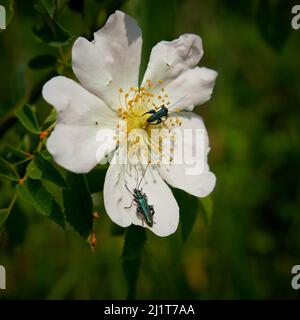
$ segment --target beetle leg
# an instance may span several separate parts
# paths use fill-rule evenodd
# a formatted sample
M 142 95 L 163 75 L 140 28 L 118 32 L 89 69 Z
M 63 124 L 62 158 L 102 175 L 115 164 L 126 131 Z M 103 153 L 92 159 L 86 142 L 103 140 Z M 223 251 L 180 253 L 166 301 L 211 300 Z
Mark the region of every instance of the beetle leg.
M 149 125 L 157 125 L 163 122 L 162 121 L 161 119 L 158 119 L 157 122 L 153 123 L 149 123 Z
M 147 114 L 152 114 L 156 113 L 156 110 L 152 109 L 148 111 L 141 115 L 140 117 L 142 117 Z
M 163 123 L 168 120 L 168 115 L 167 117 L 166 115 L 164 120 L 160 119 L 158 119 L 162 121 L 159 123 Z
M 153 216 L 155 212 L 154 209 L 153 205 L 149 205 L 149 208 L 152 216 Z
M 126 206 L 123 208 L 127 209 L 131 208 L 133 204 L 133 203 L 135 200 L 136 199 L 132 199 L 130 206 Z
M 137 212 L 137 216 L 139 220 L 140 219 L 142 222 L 142 226 L 144 226 L 144 218 L 141 214 Z

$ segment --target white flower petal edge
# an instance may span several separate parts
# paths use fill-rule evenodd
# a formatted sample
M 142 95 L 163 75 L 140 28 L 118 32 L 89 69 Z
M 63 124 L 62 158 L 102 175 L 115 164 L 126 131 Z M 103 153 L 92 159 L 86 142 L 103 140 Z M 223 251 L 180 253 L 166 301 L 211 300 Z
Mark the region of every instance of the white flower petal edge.
M 84 87 L 98 96 L 110 107 L 117 109 L 119 105 L 119 101 L 118 88 L 122 88 L 127 92 L 131 86 L 138 87 L 139 68 L 140 64 L 142 43 L 141 30 L 134 19 L 120 11 L 117 11 L 109 17 L 104 27 L 94 34 L 94 41 L 90 42 L 87 39 L 80 37 L 75 41 L 72 51 L 72 62 L 73 70 L 79 80 Z
M 199 36 L 191 34 L 186 34 L 171 42 L 163 41 L 159 42 L 152 50 L 146 72 L 143 81 L 142 86 L 147 86 L 147 80 L 151 80 L 154 83 L 162 82 L 157 87 L 158 92 L 163 87 L 169 95 L 169 101 L 171 106 L 179 101 L 181 102 L 173 108 L 192 111 L 195 105 L 202 104 L 210 99 L 214 85 L 217 76 L 217 72 L 203 67 L 202 68 L 196 67 L 203 55 L 202 39 Z
M 210 100 L 213 90 L 216 79 L 218 75 L 216 71 L 209 69 L 205 67 L 195 67 L 195 68 L 187 70 L 181 74 L 168 85 L 165 87 L 166 91 L 170 93 L 169 95 L 169 99 L 171 107 L 169 109 L 170 112 L 175 110 L 179 107 L 180 110 L 187 110 L 192 111 L 196 105 L 200 105 Z M 178 106 L 176 104 L 177 101 L 179 101 Z
M 216 182 L 216 178 L 214 174 L 209 171 L 209 167 L 207 163 L 207 156 L 210 150 L 207 132 L 205 126 L 201 117 L 189 112 L 181 112 L 177 114 L 182 124 L 179 130 L 192 129 L 192 135 L 183 135 L 183 141 L 175 143 L 174 159 L 176 157 L 176 153 L 181 151 L 179 148 L 183 148 L 184 161 L 192 163 L 196 153 L 196 145 L 201 152 L 200 157 L 197 158 L 203 170 L 199 174 L 191 175 L 186 174 L 187 165 L 174 163 L 168 164 L 162 164 L 158 169 L 161 175 L 166 182 L 173 187 L 181 189 L 197 197 L 204 197 L 211 193 L 215 186 Z M 199 141 L 196 140 L 196 129 L 201 130 L 203 139 Z
M 136 215 L 137 206 L 133 203 L 131 208 L 124 208 L 130 206 L 133 197 L 125 187 L 125 182 L 132 191 L 137 183 L 137 178 L 136 173 L 132 166 L 128 165 L 111 164 L 107 172 L 104 185 L 104 202 L 105 208 L 112 221 L 123 227 L 133 224 L 141 226 L 142 222 Z M 175 199 L 170 189 L 160 176 L 157 171 L 149 166 L 140 187 L 148 198 L 148 203 L 154 207 L 155 212 L 153 217 L 154 225 L 150 228 L 144 221 L 143 225 L 148 228 L 160 237 L 165 237 L 175 232 L 178 226 L 179 220 L 179 208 Z M 143 173 L 139 170 L 139 179 Z
M 84 173 L 88 172 L 112 150 L 116 147 L 113 138 L 113 129 L 117 121 L 113 112 L 104 104 L 102 100 L 86 90 L 74 81 L 65 77 L 60 76 L 53 78 L 44 85 L 42 92 L 43 98 L 57 109 L 57 123 L 47 142 L 47 147 L 57 163 L 69 170 L 76 173 Z M 97 154 L 99 147 L 99 141 L 95 138 L 103 131 L 106 135 L 106 140 L 104 144 L 100 145 L 101 149 Z M 111 130 L 111 136 L 108 134 Z
M 188 69 L 195 67 L 199 62 L 203 55 L 202 39 L 198 36 L 193 34 L 185 34 L 170 42 L 166 41 L 161 41 L 152 48 L 149 61 L 143 80 L 142 86 L 146 84 L 146 80 L 149 79 L 156 84 L 158 80 L 163 80 L 165 84 L 176 78 L 179 74 Z

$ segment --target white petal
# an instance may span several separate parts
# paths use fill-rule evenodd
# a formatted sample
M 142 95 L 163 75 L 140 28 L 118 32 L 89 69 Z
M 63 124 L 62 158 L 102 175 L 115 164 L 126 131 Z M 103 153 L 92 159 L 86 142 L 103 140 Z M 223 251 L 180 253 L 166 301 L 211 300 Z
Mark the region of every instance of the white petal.
M 110 152 L 115 148 L 115 143 L 113 140 L 114 126 L 117 120 L 115 114 L 97 97 L 83 88 L 74 81 L 64 77 L 59 76 L 52 79 L 44 85 L 42 94 L 46 101 L 54 106 L 57 111 L 57 124 L 47 142 L 47 147 L 57 163 L 69 170 L 78 173 L 84 173 L 89 171 Z M 102 142 L 99 137 L 103 136 Z
M 137 217 L 137 207 L 134 202 L 130 208 L 124 208 L 131 205 L 133 197 L 126 188 L 125 183 L 132 192 L 137 184 L 137 174 L 133 167 L 129 165 L 111 164 L 107 172 L 104 187 L 104 202 L 106 210 L 112 221 L 123 227 L 126 227 L 133 223 L 134 224 L 146 227 L 152 231 L 157 235 L 162 237 L 167 236 L 175 232 L 178 226 L 179 220 L 179 209 L 176 201 L 170 189 L 155 170 L 153 170 L 149 166 L 140 187 L 147 196 L 149 205 L 153 205 L 155 213 L 153 217 L 154 223 L 151 228 Z M 142 175 L 142 171 L 139 171 L 139 180 Z
M 183 190 L 197 197 L 204 197 L 211 193 L 215 186 L 216 180 L 215 175 L 209 171 L 209 167 L 207 163 L 207 157 L 209 150 L 209 141 L 205 127 L 201 117 L 189 112 L 180 112 L 178 117 L 181 122 L 182 120 L 182 125 L 178 131 L 174 148 L 174 161 L 169 164 L 161 164 L 159 171 L 162 177 L 172 186 Z M 168 153 L 166 145 L 164 152 Z M 181 135 L 182 139 L 178 139 Z
M 74 72 L 84 87 L 98 96 L 108 105 L 113 108 L 117 108 L 119 103 L 119 98 L 118 87 L 127 91 L 132 86 L 138 86 L 138 81 L 142 42 L 141 31 L 134 19 L 120 11 L 117 11 L 109 17 L 104 27 L 94 34 L 94 39 L 91 43 L 87 39 L 80 37 L 75 41 L 72 51 L 72 64 Z
M 114 127 L 117 121 L 116 113 L 108 108 L 102 100 L 82 87 L 82 86 L 70 79 L 62 76 L 57 76 L 48 81 L 43 87 L 42 94 L 45 100 L 53 106 L 54 106 L 58 113 L 58 123 L 70 124 L 89 125 L 95 126 L 97 122 L 98 127 Z
M 103 129 L 93 128 L 85 126 L 73 125 L 57 124 L 54 130 L 51 134 L 47 142 L 47 148 L 57 163 L 66 169 L 75 173 L 86 173 L 93 169 L 98 163 L 103 161 L 108 155 L 116 147 L 115 142 L 113 139 L 113 131 L 110 129 Z M 106 137 L 101 142 L 97 141 L 97 136 L 102 133 Z
M 202 41 L 199 36 L 191 34 L 185 34 L 175 40 L 170 42 L 164 41 L 159 42 L 156 46 L 154 46 L 151 52 L 150 58 L 144 78 L 143 82 L 143 86 L 146 86 L 146 80 L 149 79 L 156 85 L 159 80 L 163 80 L 163 86 L 166 86 L 169 82 L 174 80 L 177 76 L 186 70 L 192 68 L 198 64 L 203 54 Z
M 213 89 L 217 75 L 216 71 L 203 67 L 195 67 L 197 68 L 187 70 L 181 74 L 173 81 L 164 88 L 169 93 L 170 111 L 177 109 L 182 110 L 188 110 L 192 111 L 195 105 L 196 106 L 204 103 L 210 99 L 213 91 Z

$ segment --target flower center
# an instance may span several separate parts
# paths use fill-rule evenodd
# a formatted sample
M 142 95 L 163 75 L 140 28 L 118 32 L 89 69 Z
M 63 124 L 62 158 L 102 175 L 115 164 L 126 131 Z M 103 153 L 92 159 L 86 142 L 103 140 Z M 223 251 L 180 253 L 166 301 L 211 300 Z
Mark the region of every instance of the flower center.
M 162 85 L 162 81 L 158 79 L 158 84 L 156 87 L 150 80 L 146 80 L 146 85 L 139 88 L 131 87 L 127 93 L 121 88 L 118 89 L 119 93 L 119 99 L 118 116 L 121 122 L 117 126 L 119 133 L 115 138 L 118 144 L 122 143 L 123 139 L 127 142 L 128 150 L 128 154 L 141 155 L 141 153 L 148 158 L 154 154 L 158 155 L 160 159 L 164 154 L 162 143 L 162 141 L 167 138 L 172 142 L 169 144 L 174 144 L 174 138 L 171 134 L 171 127 L 181 124 L 178 118 L 163 118 L 161 123 L 157 123 L 157 121 L 150 123 L 146 120 L 163 106 L 167 107 L 171 104 L 168 100 L 168 95 Z M 172 153 L 168 152 L 168 159 L 172 159 Z M 158 136 L 153 138 L 153 131 L 155 131 Z M 125 126 L 121 124 L 124 121 Z

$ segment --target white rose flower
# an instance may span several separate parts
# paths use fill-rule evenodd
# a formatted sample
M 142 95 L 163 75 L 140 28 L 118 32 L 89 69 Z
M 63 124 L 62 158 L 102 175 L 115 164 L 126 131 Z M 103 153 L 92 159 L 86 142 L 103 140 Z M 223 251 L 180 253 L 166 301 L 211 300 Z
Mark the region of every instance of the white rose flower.
M 202 42 L 199 36 L 192 34 L 184 34 L 172 42 L 162 41 L 152 49 L 149 63 L 141 85 L 138 84 L 142 42 L 141 30 L 134 19 L 120 11 L 116 11 L 109 18 L 105 26 L 94 34 L 92 43 L 81 37 L 76 40 L 72 49 L 72 67 L 81 84 L 62 76 L 54 77 L 43 86 L 43 98 L 56 108 L 58 116 L 55 128 L 47 142 L 48 149 L 57 163 L 68 170 L 77 173 L 87 173 L 99 163 L 108 158 L 112 160 L 106 175 L 104 187 L 104 202 L 106 210 L 112 221 L 123 227 L 133 224 L 140 225 L 150 229 L 158 236 L 168 236 L 176 231 L 179 220 L 179 207 L 167 183 L 173 187 L 181 189 L 197 197 L 205 197 L 214 189 L 216 179 L 206 163 L 209 146 L 207 134 L 202 118 L 192 112 L 194 106 L 202 104 L 210 99 L 217 74 L 214 70 L 197 66 L 203 54 Z M 138 188 L 146 197 L 142 198 L 146 204 L 153 206 L 153 224 L 149 224 L 139 213 L 141 209 L 135 201 L 131 204 L 135 187 L 140 182 Z M 132 162 L 120 163 L 120 152 L 123 146 L 129 155 L 133 155 L 141 162 L 141 156 L 157 160 L 148 165 L 133 165 Z M 202 151 L 197 160 L 202 162 L 201 170 L 187 175 L 187 164 L 192 162 L 196 147 L 200 147 Z M 168 116 L 162 118 L 162 123 L 147 121 L 152 114 L 146 113 L 150 110 L 159 111 L 162 105 L 168 108 Z M 189 135 L 179 135 L 185 130 L 202 131 L 202 139 L 196 143 Z M 183 154 L 184 161 L 172 161 L 179 149 Z M 151 131 L 156 131 L 159 136 L 151 136 Z M 179 133 L 178 141 L 174 132 Z M 161 144 L 161 139 L 168 142 Z M 169 161 L 162 161 L 168 157 Z

